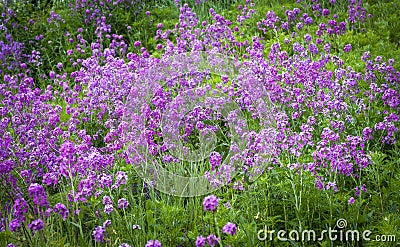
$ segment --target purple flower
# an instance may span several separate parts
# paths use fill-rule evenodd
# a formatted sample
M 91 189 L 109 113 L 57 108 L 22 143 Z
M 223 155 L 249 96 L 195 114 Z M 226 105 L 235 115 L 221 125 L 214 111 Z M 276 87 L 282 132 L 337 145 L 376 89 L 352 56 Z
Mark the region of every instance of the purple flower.
M 127 200 L 128 199 L 122 198 L 118 200 L 118 208 L 122 209 L 126 209 L 128 207 L 129 203 Z
M 307 25 L 311 25 L 313 23 L 313 19 L 311 17 L 307 17 L 306 19 L 305 17 L 304 23 Z
M 126 184 L 126 182 L 128 178 L 128 177 L 125 172 L 121 171 L 118 171 L 116 174 L 116 183 L 119 184 Z
M 61 203 L 57 203 L 54 207 L 54 212 L 59 214 L 63 219 L 64 220 L 66 220 L 69 214 L 69 211 L 65 205 Z
M 110 224 L 111 226 L 111 220 L 106 220 L 103 224 L 104 229 L 105 228 L 109 226 Z
M 354 204 L 355 200 L 352 196 L 348 201 L 348 205 L 353 204 Z
M 196 247 L 200 247 L 205 246 L 206 243 L 206 239 L 202 236 L 198 236 L 196 240 Z
M 9 224 L 9 228 L 11 232 L 13 232 L 18 231 L 21 225 L 20 224 L 18 220 L 19 219 L 13 219 Z
M 309 34 L 305 34 L 304 39 L 306 43 L 310 43 L 312 40 L 312 36 Z
M 158 30 L 159 29 L 163 28 L 163 23 L 158 23 L 157 26 Z
M 162 50 L 163 49 L 163 45 L 161 44 L 157 44 L 156 49 L 158 50 Z
M 318 54 L 318 50 L 317 46 L 313 43 L 310 43 L 308 47 L 309 50 L 311 54 L 315 55 Z
M 16 199 L 13 206 L 14 210 L 14 216 L 18 219 L 22 220 L 23 222 L 25 219 L 24 214 L 28 212 L 28 207 L 27 203 L 24 198 L 18 199 L 20 198 Z
M 42 220 L 40 219 L 38 219 L 33 221 L 32 220 L 31 224 L 28 225 L 28 226 L 33 232 L 42 230 L 44 228 L 44 224 Z
M 219 239 L 213 234 L 212 234 L 208 236 L 207 239 L 208 244 L 212 247 L 213 247 L 219 243 Z
M 162 246 L 160 242 L 157 240 L 150 240 L 146 243 L 145 247 L 160 247 Z
M 98 242 L 103 242 L 104 240 L 104 235 L 106 231 L 105 227 L 99 226 L 97 226 L 93 232 L 92 234 L 94 238 L 95 241 Z
M 43 186 L 36 183 L 31 183 L 28 189 L 29 195 L 33 200 L 34 204 L 39 206 L 46 207 L 48 206 L 47 196 L 44 190 Z
M 216 210 L 218 206 L 218 202 L 219 200 L 216 196 L 212 195 L 205 197 L 204 201 L 203 202 L 203 207 L 205 211 L 214 211 Z
M 352 48 L 352 45 L 350 44 L 346 44 L 344 47 L 344 52 L 348 53 L 348 51 L 349 53 Z
M 235 224 L 233 223 L 229 222 L 223 227 L 222 232 L 227 234 L 234 235 L 236 234 L 237 228 Z
M 220 165 L 222 160 L 222 157 L 218 152 L 214 151 L 210 154 L 210 163 L 212 167 L 212 170 L 215 170 L 215 167 Z
M 135 40 L 134 45 L 136 48 L 140 47 L 141 43 L 140 41 L 136 41 Z
M 109 204 L 105 205 L 104 209 L 104 213 L 109 214 L 114 210 L 114 208 L 112 204 Z
M 113 204 L 112 199 L 108 196 L 104 196 L 102 201 L 103 205 Z
M 303 28 L 303 23 L 299 22 L 300 23 L 297 23 L 296 27 L 299 31 L 300 30 Z
M 147 11 L 144 13 L 148 16 L 152 13 L 149 11 Z
M 126 243 L 122 243 L 119 247 L 130 247 L 132 246 Z

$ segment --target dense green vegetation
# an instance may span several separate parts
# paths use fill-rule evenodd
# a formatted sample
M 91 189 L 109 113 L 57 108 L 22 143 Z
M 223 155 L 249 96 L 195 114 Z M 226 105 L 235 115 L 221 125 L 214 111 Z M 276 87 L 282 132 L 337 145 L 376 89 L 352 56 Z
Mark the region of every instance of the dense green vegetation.
M 73 1 L 19 1 L 1 5 L 0 32 L 0 246 L 147 246 L 248 246 L 397 246 L 400 242 L 400 146 L 399 142 L 400 100 L 400 1 L 324 1 L 318 0 L 280 1 L 270 0 L 238 1 L 228 0 L 214 1 L 130 0 L 77 0 Z M 246 131 L 240 136 L 243 146 L 239 152 L 230 141 L 229 116 L 208 116 L 207 109 L 182 116 L 180 121 L 165 113 L 180 102 L 177 98 L 197 87 L 209 92 L 219 88 L 228 96 L 223 100 L 236 102 L 246 120 Z M 156 178 L 150 182 L 139 172 L 151 173 L 144 162 L 159 161 L 162 167 L 182 176 L 211 174 L 223 186 L 204 195 L 183 197 L 164 192 L 173 190 Z M 185 149 L 197 152 L 204 139 L 199 138 L 204 128 L 215 132 L 217 147 L 199 161 L 187 159 L 182 154 L 177 158 L 167 146 L 167 137 L 177 128 Z M 209 59 L 222 62 L 228 71 L 234 62 L 241 64 L 234 73 L 195 73 L 202 66 L 189 65 L 177 54 L 189 54 L 189 60 L 197 56 L 200 51 Z M 264 112 L 272 113 L 274 125 L 263 124 Z M 360 232 L 358 240 L 344 237 L 349 229 Z M 235 154 L 240 166 L 230 166 L 230 154 Z M 301 234 L 313 230 L 317 238 L 304 238 Z M 236 169 L 227 182 L 223 177 L 230 169 Z M 259 95 L 267 104 L 256 105 Z M 281 230 L 287 231 L 284 236 L 277 234 Z M 329 236 L 329 229 L 337 231 Z M 361 234 L 370 231 L 367 237 Z

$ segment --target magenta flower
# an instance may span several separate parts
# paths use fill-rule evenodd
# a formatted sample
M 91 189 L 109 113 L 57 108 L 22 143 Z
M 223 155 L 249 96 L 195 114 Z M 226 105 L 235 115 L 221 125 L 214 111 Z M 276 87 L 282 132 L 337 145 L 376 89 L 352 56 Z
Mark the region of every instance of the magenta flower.
M 40 219 L 38 219 L 33 221 L 27 226 L 34 232 L 42 230 L 44 228 L 44 224 L 42 220 Z
M 114 210 L 114 208 L 112 204 L 106 204 L 104 208 L 104 213 L 109 214 Z
M 215 167 L 220 165 L 222 160 L 222 157 L 218 152 L 214 151 L 210 154 L 210 163 L 212 167 L 212 170 L 215 170 Z
M 103 242 L 104 240 L 104 235 L 106 231 L 105 227 L 99 226 L 97 227 L 96 227 L 92 234 L 93 236 L 95 241 L 98 242 Z
M 218 206 L 218 202 L 219 200 L 216 196 L 212 195 L 205 197 L 204 201 L 203 202 L 203 207 L 205 211 L 214 211 L 216 210 Z
M 213 234 L 212 234 L 208 236 L 207 239 L 208 244 L 212 247 L 213 247 L 219 243 L 219 238 Z
M 348 53 L 348 51 L 349 53 L 352 48 L 352 45 L 350 44 L 346 44 L 344 47 L 344 52 Z
M 126 209 L 128 207 L 129 203 L 127 199 L 123 198 L 122 198 L 118 200 L 118 208 L 122 209 Z
M 222 232 L 227 234 L 234 235 L 236 234 L 237 228 L 235 224 L 233 223 L 229 222 L 223 227 Z
M 157 240 L 150 240 L 146 243 L 145 247 L 160 247 L 162 246 L 160 242 Z
M 111 226 L 111 220 L 106 220 L 103 224 L 104 229 L 105 228 L 109 226 L 110 224 Z
M 206 239 L 202 236 L 198 236 L 196 240 L 196 247 L 201 247 L 205 246 L 206 242 Z
M 54 212 L 59 214 L 63 219 L 64 220 L 66 220 L 69 214 L 69 211 L 65 205 L 61 203 L 57 203 L 54 207 Z
M 20 224 L 18 220 L 19 219 L 13 219 L 9 224 L 9 228 L 11 232 L 13 232 L 18 231 L 21 225 Z

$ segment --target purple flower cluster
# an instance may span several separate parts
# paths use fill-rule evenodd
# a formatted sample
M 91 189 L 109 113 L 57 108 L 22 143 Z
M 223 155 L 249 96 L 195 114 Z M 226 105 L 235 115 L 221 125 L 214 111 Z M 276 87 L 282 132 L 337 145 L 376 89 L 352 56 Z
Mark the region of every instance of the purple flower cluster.
M 12 10 L 5 11 L 0 22 L 0 28 L 6 38 L 0 42 L 0 72 L 2 79 L 0 86 L 0 175 L 2 186 L 10 189 L 9 194 L 1 192 L 0 210 L 10 217 L 0 215 L 0 231 L 9 230 L 17 233 L 25 223 L 34 233 L 45 228 L 46 217 L 53 213 L 65 220 L 80 212 L 68 207 L 72 204 L 85 204 L 98 197 L 107 189 L 115 190 L 127 184 L 128 175 L 120 170 L 114 175 L 109 172 L 121 161 L 136 166 L 142 164 L 144 156 L 136 155 L 128 156 L 127 153 L 141 154 L 140 149 L 145 147 L 165 165 L 181 162 L 179 158 L 172 155 L 175 149 L 173 135 L 187 145 L 181 149 L 192 155 L 188 146 L 198 131 L 206 138 L 211 133 L 227 134 L 223 130 L 224 124 L 231 125 L 240 142 L 232 143 L 224 150 L 233 154 L 223 162 L 224 152 L 213 150 L 207 155 L 212 170 L 205 173 L 213 186 L 232 182 L 234 171 L 253 178 L 266 172 L 263 167 L 267 164 L 273 169 L 280 155 L 290 155 L 309 162 L 290 164 L 289 169 L 305 169 L 315 176 L 315 184 L 318 189 L 339 191 L 339 185 L 327 179 L 332 173 L 352 177 L 372 163 L 368 151 L 368 143 L 377 142 L 394 145 L 398 134 L 400 98 L 399 90 L 400 74 L 393 67 L 394 61 L 384 62 L 381 56 L 371 60 L 369 52 L 361 57 L 367 68 L 362 74 L 347 66 L 339 56 L 331 55 L 331 45 L 325 36 L 343 35 L 350 25 L 365 21 L 366 13 L 361 1 L 349 0 L 347 23 L 316 0 L 310 7 L 312 13 L 306 13 L 307 8 L 288 9 L 281 15 L 269 10 L 256 26 L 267 37 L 277 31 L 292 33 L 292 39 L 285 40 L 285 46 L 276 43 L 266 48 L 264 37 L 255 37 L 245 41 L 246 22 L 256 13 L 249 1 L 237 8 L 242 12 L 237 16 L 236 23 L 210 9 L 211 20 L 200 23 L 198 18 L 188 4 L 179 5 L 179 23 L 170 31 L 161 22 L 157 26 L 156 40 L 160 43 L 156 47 L 163 56 L 159 58 L 153 57 L 141 41 L 132 42 L 132 47 L 137 53 L 128 53 L 128 45 L 124 36 L 113 33 L 110 12 L 113 8 L 134 6 L 132 1 L 94 1 L 78 0 L 71 6 L 73 15 L 82 17 L 87 27 L 65 33 L 65 38 L 73 48 L 67 51 L 69 62 L 59 61 L 41 76 L 48 86 L 37 89 L 38 79 L 29 71 L 34 67 L 43 68 L 44 58 L 42 49 L 27 49 L 46 40 L 45 35 L 38 35 L 29 45 L 15 41 L 10 31 L 18 27 L 10 21 L 17 16 Z M 187 102 L 176 96 L 188 92 L 201 97 L 212 91 L 211 86 L 200 88 L 212 73 L 197 74 L 197 68 L 188 66 L 190 61 L 170 61 L 188 52 L 194 60 L 200 50 L 208 55 L 214 64 L 224 63 L 221 55 L 232 56 L 239 71 L 235 79 L 220 68 L 224 75 L 215 87 L 230 97 L 226 101 L 210 97 L 203 107 L 196 108 L 186 115 L 179 112 Z M 223 118 L 211 106 L 222 108 L 230 100 L 238 104 L 241 110 L 261 122 L 275 121 L 274 129 L 269 123 L 261 124 L 257 131 L 251 130 L 235 110 Z M 67 203 L 56 202 L 52 208 L 49 202 L 50 191 L 61 187 L 69 189 Z M 93 230 L 95 242 L 104 242 L 107 228 L 111 222 L 107 221 Z M 216 212 L 219 199 L 211 194 L 203 200 L 203 210 Z M 216 245 L 220 240 L 214 235 L 197 238 L 195 246 Z M 96 208 L 108 215 L 115 210 L 110 196 L 102 196 L 103 209 Z M 52 11 L 47 23 L 53 28 L 64 21 L 59 14 Z M 322 19 L 315 34 L 300 35 L 310 25 L 320 20 L 319 15 Z M 221 230 L 227 234 L 235 235 L 238 227 L 229 221 Z M 373 121 L 364 121 L 368 111 L 375 111 L 377 106 L 383 108 Z M 128 209 L 129 203 L 125 197 L 116 201 L 119 209 Z M 86 39 L 91 26 L 97 40 L 90 44 Z M 234 181 L 233 189 L 244 190 L 246 181 Z M 276 108 L 256 101 L 261 98 L 269 98 Z M 355 197 L 368 190 L 364 185 L 356 188 Z M 162 246 L 158 240 L 149 240 L 146 246 Z M 352 51 L 351 43 L 342 47 L 345 54 Z M 26 223 L 28 215 L 33 215 L 36 220 Z M 63 73 L 71 64 L 73 69 L 72 73 Z M 144 14 L 150 19 L 154 15 L 148 11 Z M 355 203 L 353 196 L 347 203 Z M 220 122 L 215 127 L 209 122 Z M 172 114 L 164 115 L 168 109 Z
M 216 210 L 218 206 L 218 202 L 219 200 L 216 196 L 212 195 L 205 197 L 203 203 L 203 207 L 205 211 L 214 211 Z
M 156 240 L 148 240 L 148 241 L 145 246 L 146 247 L 160 247 L 162 246 L 160 241 Z
M 230 222 L 229 222 L 222 228 L 222 232 L 227 234 L 234 235 L 236 234 L 237 228 L 235 224 Z

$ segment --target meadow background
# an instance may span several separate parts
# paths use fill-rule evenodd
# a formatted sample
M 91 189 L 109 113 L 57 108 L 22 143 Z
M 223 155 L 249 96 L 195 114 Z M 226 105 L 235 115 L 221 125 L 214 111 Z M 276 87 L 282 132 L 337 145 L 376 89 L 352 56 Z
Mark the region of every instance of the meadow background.
M 59 1 L 2 1 L 0 24 L 0 246 L 333 246 L 396 246 L 400 241 L 400 149 L 399 145 L 400 73 L 400 1 L 325 0 L 271 1 L 262 0 L 246 1 L 98 0 Z M 166 103 L 173 101 L 174 93 L 197 87 L 202 83 L 221 88 L 235 100 L 246 115 L 252 133 L 247 133 L 248 143 L 235 159 L 245 161 L 235 177 L 220 178 L 228 168 L 220 163 L 231 146 L 225 139 L 224 120 L 193 115 L 194 124 L 179 126 L 187 149 L 196 150 L 199 130 L 212 124 L 218 127 L 218 148 L 202 161 L 201 167 L 194 167 L 171 156 L 163 142 L 163 134 L 159 127 L 160 118 Z M 160 192 L 141 178 L 134 166 L 140 164 L 140 158 L 126 155 L 126 132 L 139 139 L 134 145 L 150 147 L 152 155 L 163 161 L 165 167 L 183 175 L 212 171 L 216 182 L 228 184 L 210 194 L 194 197 L 179 197 Z M 199 50 L 219 59 L 217 53 L 230 57 L 242 65 L 238 81 L 223 75 L 198 77 L 190 73 L 157 91 L 152 86 L 155 79 L 167 82 L 175 75 L 158 74 L 151 70 L 175 55 Z M 261 230 L 313 230 L 317 233 L 335 227 L 339 218 L 347 221 L 346 229 L 372 232 L 371 239 L 378 235 L 396 235 L 396 241 L 332 241 L 328 238 L 318 241 L 281 241 L 275 234 L 272 240 L 259 241 L 257 234 Z M 274 106 L 275 129 L 263 128 L 256 111 L 248 105 L 258 94 L 256 85 L 262 85 Z M 128 99 L 140 100 L 145 83 L 155 100 L 143 104 L 131 122 L 123 118 Z M 145 128 L 143 132 L 136 132 L 135 125 Z M 257 173 L 258 178 L 251 181 L 252 172 Z M 169 65 L 179 71 L 181 64 Z M 273 143 L 273 151 L 266 149 Z

